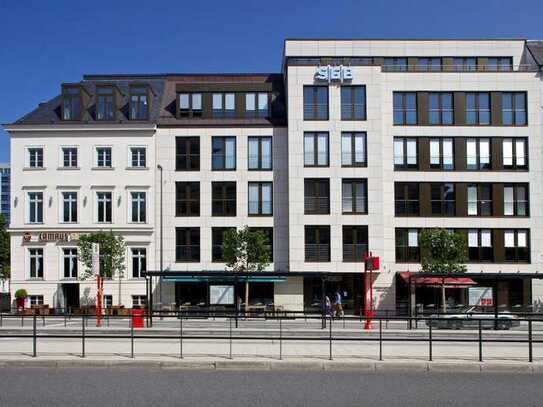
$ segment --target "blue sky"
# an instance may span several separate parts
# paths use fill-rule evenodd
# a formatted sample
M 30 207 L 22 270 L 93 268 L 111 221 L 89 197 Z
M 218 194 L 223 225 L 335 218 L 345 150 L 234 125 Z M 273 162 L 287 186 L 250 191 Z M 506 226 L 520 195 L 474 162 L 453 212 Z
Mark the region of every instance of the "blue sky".
M 90 1 L 66 0 L 40 1 L 0 0 L 0 123 L 9 123 L 36 107 L 38 103 L 57 95 L 61 82 L 79 81 L 84 73 L 239 72 L 271 72 L 280 70 L 282 46 L 284 38 L 393 38 L 398 37 L 421 38 L 543 38 L 543 0 L 451 0 L 447 1 L 425 0 L 292 0 L 256 1 L 226 0 L 186 1 L 96 0 Z M 0 129 L 0 162 L 9 160 L 9 137 Z

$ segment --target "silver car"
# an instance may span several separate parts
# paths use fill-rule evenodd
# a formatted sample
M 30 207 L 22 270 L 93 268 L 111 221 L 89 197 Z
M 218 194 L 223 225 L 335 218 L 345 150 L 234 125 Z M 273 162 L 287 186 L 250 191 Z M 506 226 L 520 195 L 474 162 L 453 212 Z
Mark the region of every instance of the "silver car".
M 505 330 L 521 325 L 517 316 L 506 311 L 498 313 L 497 320 L 494 313 L 487 312 L 480 307 L 473 306 L 457 310 L 451 313 L 441 314 L 431 314 L 425 325 L 441 329 L 459 329 L 466 328 L 477 329 L 480 321 L 482 329 L 491 329 L 495 328 Z

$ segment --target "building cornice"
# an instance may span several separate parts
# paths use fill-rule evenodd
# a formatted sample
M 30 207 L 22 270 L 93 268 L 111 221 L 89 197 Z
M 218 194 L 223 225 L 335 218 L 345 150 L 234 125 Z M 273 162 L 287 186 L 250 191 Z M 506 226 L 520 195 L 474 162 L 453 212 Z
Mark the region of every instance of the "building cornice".
M 56 125 L 38 124 L 6 124 L 2 126 L 8 132 L 63 132 L 86 131 L 128 131 L 132 132 L 139 131 L 152 131 L 156 130 L 156 124 L 112 124 L 94 125 L 83 124 L 79 125 L 67 124 Z

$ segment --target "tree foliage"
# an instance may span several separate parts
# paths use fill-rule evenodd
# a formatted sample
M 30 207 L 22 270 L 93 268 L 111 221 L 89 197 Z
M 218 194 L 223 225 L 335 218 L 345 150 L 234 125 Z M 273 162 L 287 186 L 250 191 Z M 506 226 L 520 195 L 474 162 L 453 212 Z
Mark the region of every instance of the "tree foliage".
M 92 243 L 98 243 L 100 248 L 100 275 L 105 278 L 111 278 L 115 276 L 123 277 L 125 269 L 125 260 L 126 246 L 124 240 L 121 235 L 116 235 L 111 231 L 101 231 L 80 236 L 78 245 L 79 251 L 79 258 L 85 268 L 81 276 L 85 279 L 92 276 Z
M 234 229 L 228 230 L 225 235 L 222 247 L 224 260 L 227 264 L 228 268 L 235 272 L 262 272 L 269 264 L 271 256 L 266 237 L 262 231 L 258 230 L 251 230 L 246 226 L 240 230 Z
M 421 259 L 422 271 L 430 273 L 461 273 L 466 272 L 467 250 L 467 245 L 465 237 L 459 233 L 449 231 L 441 228 L 435 229 L 426 229 L 421 232 L 420 237 Z
M 5 219 L 3 214 L 0 214 L 0 280 L 6 280 L 10 278 L 10 238 L 9 234 L 6 229 L 6 224 Z

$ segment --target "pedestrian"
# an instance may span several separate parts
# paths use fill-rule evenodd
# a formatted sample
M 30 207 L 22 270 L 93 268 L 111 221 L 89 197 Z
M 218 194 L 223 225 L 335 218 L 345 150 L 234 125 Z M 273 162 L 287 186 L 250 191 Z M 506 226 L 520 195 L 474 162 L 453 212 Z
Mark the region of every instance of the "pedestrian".
M 336 291 L 335 296 L 335 315 L 341 317 L 345 314 L 344 313 L 342 305 L 342 297 L 339 291 Z
M 326 315 L 328 315 L 332 316 L 332 304 L 330 299 L 328 295 L 326 295 L 325 298 L 325 309 Z

